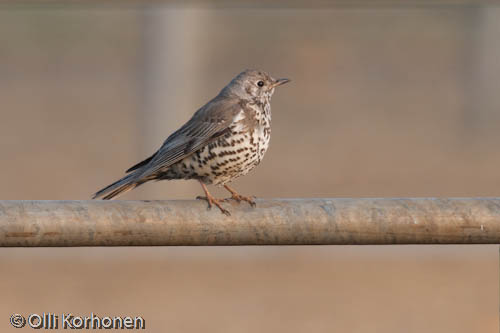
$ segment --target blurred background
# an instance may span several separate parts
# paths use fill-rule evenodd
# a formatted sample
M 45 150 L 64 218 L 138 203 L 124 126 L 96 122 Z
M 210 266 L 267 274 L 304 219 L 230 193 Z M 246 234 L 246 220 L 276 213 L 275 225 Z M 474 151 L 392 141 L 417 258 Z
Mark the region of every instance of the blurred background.
M 500 196 L 500 136 L 500 8 L 488 1 L 439 1 L 327 2 L 280 2 L 271 6 L 265 2 L 210 3 L 153 2 L 139 5 L 133 2 L 0 2 L 0 102 L 1 200 L 41 199 L 84 200 L 104 186 L 121 177 L 128 167 L 151 155 L 167 137 L 244 68 L 259 68 L 294 81 L 277 90 L 273 98 L 273 133 L 270 148 L 259 168 L 233 184 L 243 194 L 270 197 Z M 15 331 L 7 321 L 12 313 L 70 312 L 80 315 L 142 315 L 150 332 L 498 332 L 499 287 L 498 246 L 321 246 L 303 247 L 0 249 L 0 331 Z M 195 180 L 146 184 L 121 199 L 191 199 L 202 193 Z

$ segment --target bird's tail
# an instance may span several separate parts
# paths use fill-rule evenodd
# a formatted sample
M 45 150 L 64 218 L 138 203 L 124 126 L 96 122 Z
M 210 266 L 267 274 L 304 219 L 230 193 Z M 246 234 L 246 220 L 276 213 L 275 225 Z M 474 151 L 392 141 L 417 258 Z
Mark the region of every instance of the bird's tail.
M 135 172 L 130 174 L 111 184 L 95 193 L 92 199 L 102 198 L 104 200 L 109 200 L 125 193 L 139 186 L 146 181 L 136 179 L 137 173 Z

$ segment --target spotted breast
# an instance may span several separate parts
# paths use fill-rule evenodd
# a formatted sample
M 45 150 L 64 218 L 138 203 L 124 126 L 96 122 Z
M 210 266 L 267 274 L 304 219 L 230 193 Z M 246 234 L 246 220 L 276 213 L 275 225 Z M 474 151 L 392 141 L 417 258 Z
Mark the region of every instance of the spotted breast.
M 234 118 L 227 133 L 215 141 L 203 147 L 196 152 L 171 166 L 164 174 L 163 179 L 198 179 L 207 184 L 222 185 L 228 183 L 238 177 L 245 175 L 260 163 L 269 146 L 271 131 L 271 117 L 270 96 L 266 96 L 262 101 L 242 102 L 241 109 Z

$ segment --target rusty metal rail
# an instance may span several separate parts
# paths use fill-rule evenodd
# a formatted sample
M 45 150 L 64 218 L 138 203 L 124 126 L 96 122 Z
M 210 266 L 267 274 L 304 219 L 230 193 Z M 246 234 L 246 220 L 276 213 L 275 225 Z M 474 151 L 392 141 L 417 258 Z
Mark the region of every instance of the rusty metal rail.
M 500 198 L 369 198 L 365 199 L 285 199 L 259 200 L 255 209 L 243 204 L 239 206 L 227 204 L 233 214 L 228 218 L 217 210 L 207 211 L 205 203 L 194 201 L 0 201 L 0 246 L 8 247 L 57 246 L 150 246 L 173 245 L 284 245 L 319 244 L 500 244 Z

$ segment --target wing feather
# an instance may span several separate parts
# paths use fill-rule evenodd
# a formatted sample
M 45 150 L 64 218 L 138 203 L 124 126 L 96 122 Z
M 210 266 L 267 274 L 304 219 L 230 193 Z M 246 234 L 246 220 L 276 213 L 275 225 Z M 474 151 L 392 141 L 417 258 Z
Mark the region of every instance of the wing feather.
M 166 139 L 162 146 L 147 165 L 143 167 L 143 171 L 138 178 L 147 178 L 162 170 L 164 170 L 173 164 L 194 153 L 205 145 L 207 145 L 227 133 L 232 122 L 235 117 L 242 109 L 241 105 L 237 99 L 222 98 L 218 96 L 197 111 L 189 121 Z

